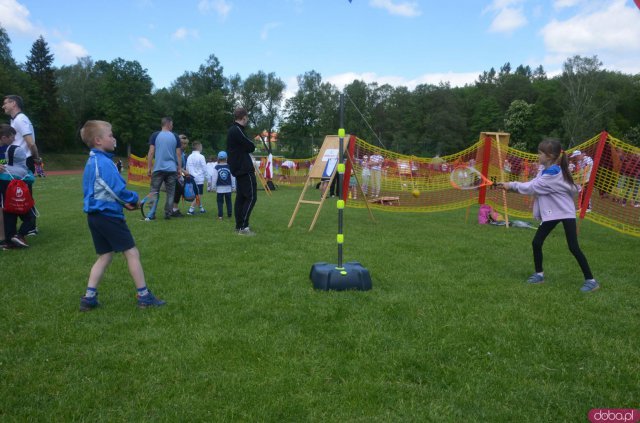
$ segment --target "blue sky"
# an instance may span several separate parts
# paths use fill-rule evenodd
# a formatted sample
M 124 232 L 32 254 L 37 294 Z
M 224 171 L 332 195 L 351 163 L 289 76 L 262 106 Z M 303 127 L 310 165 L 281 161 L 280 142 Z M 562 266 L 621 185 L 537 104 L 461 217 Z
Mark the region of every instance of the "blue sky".
M 607 69 L 633 74 L 640 73 L 640 11 L 633 0 L 457 0 L 324 0 L 107 0 L 0 0 L 0 23 L 9 33 L 14 59 L 24 62 L 34 41 L 42 34 L 55 56 L 55 66 L 74 64 L 78 57 L 90 56 L 95 60 L 112 60 L 118 57 L 138 61 L 148 72 L 157 88 L 166 87 L 186 71 L 195 71 L 213 53 L 219 58 L 226 77 L 238 73 L 244 78 L 260 70 L 272 72 L 285 81 L 289 92 L 296 90 L 295 77 L 313 69 L 340 88 L 355 79 L 414 88 L 418 84 L 448 81 L 455 86 L 472 83 L 482 71 L 510 62 L 514 70 L 517 65 L 543 66 L 549 75 L 557 74 L 566 58 L 576 55 L 588 56 L 597 55 Z

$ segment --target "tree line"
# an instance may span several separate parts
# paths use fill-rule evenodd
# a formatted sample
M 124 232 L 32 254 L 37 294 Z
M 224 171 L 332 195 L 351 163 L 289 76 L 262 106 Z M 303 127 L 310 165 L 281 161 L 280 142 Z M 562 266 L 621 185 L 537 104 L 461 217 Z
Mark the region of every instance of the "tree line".
M 146 153 L 149 134 L 158 129 L 161 116 L 173 116 L 176 131 L 184 133 L 213 151 L 224 148 L 233 108 L 241 106 L 248 110 L 251 118 L 248 133 L 278 132 L 278 141 L 273 153 L 296 158 L 311 157 L 327 135 L 337 133 L 339 122 L 338 104 L 341 92 L 345 97 L 344 128 L 370 143 L 404 154 L 430 157 L 458 152 L 475 142 L 481 131 L 505 131 L 511 133 L 512 146 L 534 153 L 542 137 L 559 137 L 567 148 L 577 145 L 603 130 L 636 146 L 640 146 L 640 74 L 631 75 L 605 70 L 599 58 L 575 56 L 565 60 L 560 75 L 548 77 L 542 65 L 534 69 L 521 65 L 513 69 L 510 63 L 482 72 L 473 84 L 453 88 L 449 83 L 419 85 L 414 89 L 354 80 L 341 91 L 312 69 L 297 77 L 297 91 L 289 98 L 285 98 L 286 85 L 277 75 L 259 70 L 244 79 L 238 74 L 226 76 L 218 58 L 212 53 L 197 70 L 187 70 L 166 88 L 155 89 L 151 78 L 139 62 L 120 58 L 110 61 L 81 58 L 73 65 L 56 68 L 47 43 L 42 35 L 35 41 L 24 64 L 13 59 L 8 33 L 0 26 L 0 95 L 19 94 L 25 99 L 25 111 L 34 123 L 39 148 L 44 152 L 73 152 L 82 149 L 78 130 L 87 119 L 109 120 L 119 141 L 118 153 L 124 155 L 128 149 L 137 154 Z

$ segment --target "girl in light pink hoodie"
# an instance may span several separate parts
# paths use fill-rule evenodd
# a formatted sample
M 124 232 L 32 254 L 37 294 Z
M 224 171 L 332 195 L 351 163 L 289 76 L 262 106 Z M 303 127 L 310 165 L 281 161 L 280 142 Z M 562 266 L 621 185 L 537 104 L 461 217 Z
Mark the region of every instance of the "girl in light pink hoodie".
M 527 279 L 527 283 L 538 284 L 544 282 L 543 261 L 542 247 L 546 238 L 559 223 L 563 224 L 566 238 L 569 249 L 576 259 L 583 273 L 585 280 L 581 292 L 591 292 L 596 290 L 600 287 L 598 283 L 593 277 L 587 259 L 580 249 L 577 237 L 576 214 L 574 199 L 579 190 L 578 186 L 573 181 L 568 165 L 568 158 L 557 139 L 545 139 L 538 146 L 539 161 L 542 167 L 536 177 L 528 182 L 507 182 L 499 184 L 500 188 L 534 196 L 533 214 L 535 219 L 542 221 L 532 241 L 534 259 L 535 273 Z

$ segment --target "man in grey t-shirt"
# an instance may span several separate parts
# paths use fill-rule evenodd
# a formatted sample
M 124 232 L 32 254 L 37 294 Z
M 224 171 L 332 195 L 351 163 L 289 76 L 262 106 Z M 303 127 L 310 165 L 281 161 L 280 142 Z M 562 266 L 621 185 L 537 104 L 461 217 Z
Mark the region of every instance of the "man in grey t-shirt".
M 149 151 L 147 157 L 148 169 L 148 173 L 151 177 L 151 192 L 157 193 L 159 200 L 159 195 L 160 187 L 164 181 L 166 189 L 165 214 L 165 219 L 169 219 L 172 217 L 181 217 L 179 211 L 173 213 L 173 200 L 178 177 L 182 172 L 182 164 L 180 148 L 180 142 L 178 136 L 172 132 L 173 128 L 173 120 L 169 117 L 164 117 L 161 121 L 161 131 L 157 131 L 152 134 L 149 140 Z M 149 216 L 148 219 L 153 220 L 156 216 Z

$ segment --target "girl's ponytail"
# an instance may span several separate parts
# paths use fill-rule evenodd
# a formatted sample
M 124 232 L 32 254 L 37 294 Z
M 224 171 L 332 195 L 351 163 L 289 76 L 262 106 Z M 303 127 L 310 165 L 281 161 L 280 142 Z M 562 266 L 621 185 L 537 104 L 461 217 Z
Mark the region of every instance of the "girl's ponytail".
M 562 171 L 564 180 L 571 185 L 575 184 L 569 168 L 568 158 L 566 152 L 562 148 L 559 140 L 554 138 L 546 138 L 538 145 L 538 150 L 546 154 L 553 159 L 555 163 L 559 165 Z

